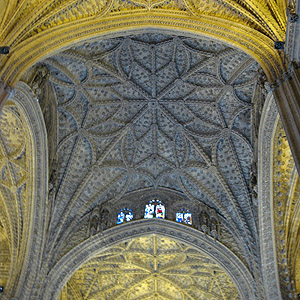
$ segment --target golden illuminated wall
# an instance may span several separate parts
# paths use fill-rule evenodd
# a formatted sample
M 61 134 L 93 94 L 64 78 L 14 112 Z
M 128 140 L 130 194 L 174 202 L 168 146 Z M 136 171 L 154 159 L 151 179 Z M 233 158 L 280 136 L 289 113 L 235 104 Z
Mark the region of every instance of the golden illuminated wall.
M 59 300 L 99 299 L 129 300 L 140 299 L 171 300 L 176 299 L 180 300 L 189 299 L 193 300 L 204 299 L 225 299 L 236 300 L 241 298 L 233 282 L 223 269 L 207 255 L 184 244 L 169 238 L 153 234 L 138 238 L 131 239 L 113 246 L 92 259 L 75 272 L 62 291 Z
M 28 227 L 29 223 L 28 216 L 28 202 L 31 199 L 29 195 L 31 191 L 30 180 L 34 174 L 30 174 L 31 163 L 31 159 L 30 155 L 31 151 L 30 136 L 24 117 L 15 103 L 9 101 L 5 106 L 1 116 L 0 123 L 1 130 L 0 133 L 0 168 L 1 172 L 0 185 L 0 221 L 2 225 L 1 234 L 1 251 L 1 263 L 6 265 L 0 269 L 2 279 L 8 278 L 8 274 L 10 265 L 10 258 L 13 265 L 14 274 L 11 274 L 11 279 L 16 279 L 19 274 L 24 258 L 28 236 Z
M 3 300 L 8 295 L 12 295 L 16 290 L 18 285 L 22 285 L 24 281 L 29 279 L 31 276 L 23 272 L 29 272 L 29 266 L 35 268 L 38 261 L 33 261 L 32 256 L 40 245 L 43 232 L 43 219 L 38 218 L 42 214 L 44 218 L 44 201 L 46 200 L 45 189 L 46 184 L 45 175 L 47 168 L 45 163 L 47 159 L 44 155 L 46 137 L 41 118 L 41 112 L 39 116 L 38 104 L 35 101 L 29 88 L 24 83 L 18 83 L 13 99 L 7 102 L 2 112 L 0 119 L 0 229 L 0 245 L 1 249 L 0 266 L 0 279 L 4 286 Z M 40 229 L 40 234 L 31 234 L 37 231 L 36 227 Z
M 227 0 L 218 1 L 214 0 L 199 1 L 193 0 L 170 1 L 164 0 L 145 0 L 123 1 L 119 0 L 97 1 L 69 1 L 65 0 L 55 1 L 41 1 L 37 0 L 11 1 L 7 2 L 2 0 L 1 4 L 2 8 L 6 7 L 0 27 L 0 44 L 11 46 L 11 54 L 2 58 L 0 72 L 1 80 L 10 85 L 14 85 L 23 72 L 34 63 L 53 52 L 80 40 L 124 30 L 139 29 L 149 27 L 171 29 L 207 35 L 214 37 L 242 49 L 252 56 L 261 64 L 270 80 L 275 78 L 284 70 L 281 54 L 274 49 L 274 41 L 285 41 L 286 13 L 286 0 L 267 2 L 265 0 L 249 1 Z
M 9 275 L 10 267 L 10 255 L 8 239 L 4 228 L 0 222 L 0 286 L 6 286 Z
M 289 290 L 292 291 L 293 285 L 292 283 L 295 279 L 296 285 L 296 289 L 299 294 L 300 290 L 300 261 L 299 257 L 300 249 L 300 182 L 286 137 L 281 121 L 279 119 L 274 138 L 274 148 L 273 153 L 274 157 L 273 164 L 273 187 L 274 217 L 276 236 L 277 257 L 280 273 L 281 288 L 286 293 L 286 297 L 288 297 Z

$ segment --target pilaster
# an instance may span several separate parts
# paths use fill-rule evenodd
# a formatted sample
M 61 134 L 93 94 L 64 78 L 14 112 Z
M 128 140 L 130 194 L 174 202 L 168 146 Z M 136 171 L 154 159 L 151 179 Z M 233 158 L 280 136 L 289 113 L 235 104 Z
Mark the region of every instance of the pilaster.
M 277 106 L 283 125 L 294 159 L 295 163 L 299 175 L 300 171 L 300 70 L 298 66 L 294 63 L 290 65 L 288 72 L 284 73 L 282 77 L 272 86 L 274 96 Z

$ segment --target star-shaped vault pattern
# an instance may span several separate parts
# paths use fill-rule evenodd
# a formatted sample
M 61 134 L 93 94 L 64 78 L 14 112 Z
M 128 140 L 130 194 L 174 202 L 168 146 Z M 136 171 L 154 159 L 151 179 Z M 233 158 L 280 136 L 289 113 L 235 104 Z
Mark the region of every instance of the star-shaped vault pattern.
M 51 225 L 53 241 L 58 240 L 66 227 L 71 232 L 78 220 L 96 205 L 107 201 L 116 202 L 126 194 L 137 190 L 162 188 L 180 192 L 192 200 L 203 202 L 217 210 L 224 218 L 228 219 L 237 237 L 241 235 L 250 246 L 244 247 L 250 258 L 251 247 L 255 245 L 256 227 L 256 212 L 249 189 L 250 171 L 253 156 L 251 122 L 252 107 L 257 79 L 258 64 L 243 52 L 211 39 L 188 37 L 150 32 L 144 34 L 94 40 L 75 46 L 41 62 L 51 71 L 49 77 L 57 102 L 59 128 L 57 158 L 58 164 L 56 197 Z

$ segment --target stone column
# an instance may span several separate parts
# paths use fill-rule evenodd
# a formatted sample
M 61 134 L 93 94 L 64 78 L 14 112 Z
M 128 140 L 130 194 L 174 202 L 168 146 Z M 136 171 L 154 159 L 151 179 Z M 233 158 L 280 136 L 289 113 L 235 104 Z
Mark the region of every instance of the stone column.
M 14 90 L 14 89 L 8 86 L 3 82 L 0 81 L 0 113 L 1 113 L 4 106 L 7 100 L 11 97 Z
M 300 173 L 300 68 L 296 64 L 292 64 L 288 72 L 283 75 L 273 86 L 273 92 L 276 103 L 291 150 L 294 160 L 299 175 Z

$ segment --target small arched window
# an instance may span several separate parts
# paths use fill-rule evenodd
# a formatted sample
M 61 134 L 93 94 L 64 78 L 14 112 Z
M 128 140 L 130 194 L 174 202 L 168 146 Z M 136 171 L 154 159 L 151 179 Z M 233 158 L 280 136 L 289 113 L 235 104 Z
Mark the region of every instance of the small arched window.
M 144 217 L 146 219 L 150 219 L 155 217 L 157 218 L 164 219 L 165 217 L 165 207 L 160 200 L 156 199 L 154 199 L 150 201 L 149 202 L 147 205 L 146 203 Z
M 181 223 L 187 224 L 188 225 L 192 225 L 192 212 L 191 214 L 188 210 L 184 209 L 181 209 L 180 211 L 176 213 L 176 222 Z
M 122 223 L 131 221 L 133 218 L 133 214 L 132 210 L 127 208 L 122 208 L 124 209 L 120 209 L 120 211 L 118 215 L 117 222 L 117 224 L 122 224 Z

